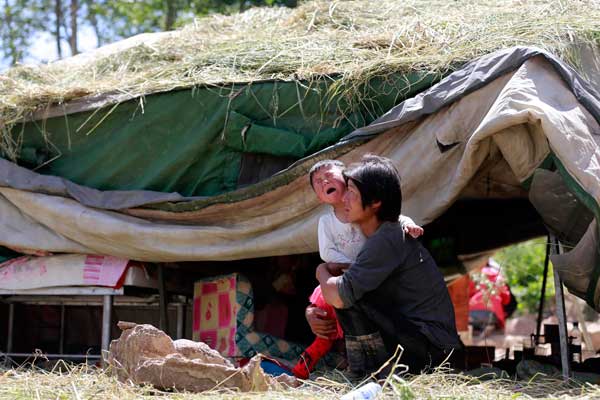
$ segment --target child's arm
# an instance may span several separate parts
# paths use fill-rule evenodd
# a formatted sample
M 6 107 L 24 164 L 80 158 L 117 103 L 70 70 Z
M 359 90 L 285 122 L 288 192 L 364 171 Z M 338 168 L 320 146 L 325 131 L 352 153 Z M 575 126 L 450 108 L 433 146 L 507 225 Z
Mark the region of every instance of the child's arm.
M 423 228 L 415 223 L 410 217 L 403 215 L 399 215 L 399 221 L 405 233 L 407 233 L 414 238 L 421 236 L 424 232 Z
M 322 216 L 319 220 L 318 229 L 318 235 L 319 251 L 321 259 L 327 263 L 351 264 L 352 262 L 348 257 L 338 250 L 334 240 L 333 234 L 331 231 L 330 226 L 326 219 L 326 216 Z
M 343 274 L 350 266 L 352 264 L 348 263 L 325 263 L 325 264 L 330 274 L 334 276 L 339 276 Z

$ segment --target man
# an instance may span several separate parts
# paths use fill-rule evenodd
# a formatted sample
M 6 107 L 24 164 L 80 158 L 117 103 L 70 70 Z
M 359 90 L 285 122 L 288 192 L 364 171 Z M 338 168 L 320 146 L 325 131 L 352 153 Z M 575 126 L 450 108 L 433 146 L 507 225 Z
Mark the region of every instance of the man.
M 370 155 L 364 157 L 361 163 L 351 166 L 344 174 L 347 185 L 344 201 L 348 222 L 356 224 L 367 238 L 354 263 L 342 274 L 339 265 L 325 263 L 318 266 L 316 274 L 325 300 L 334 307 L 345 335 L 349 366 L 353 374 L 371 373 L 391 356 L 400 344 L 404 350 L 401 361 L 409 367 L 410 372 L 417 373 L 440 364 L 454 350 L 462 346 L 456 332 L 453 307 L 443 277 L 429 253 L 418 241 L 405 234 L 398 220 L 401 208 L 400 177 L 390 160 Z

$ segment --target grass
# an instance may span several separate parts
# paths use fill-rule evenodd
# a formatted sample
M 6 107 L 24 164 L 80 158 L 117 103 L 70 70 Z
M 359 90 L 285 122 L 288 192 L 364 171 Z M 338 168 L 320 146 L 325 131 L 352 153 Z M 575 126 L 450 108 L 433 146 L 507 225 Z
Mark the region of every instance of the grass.
M 95 398 L 120 400 L 161 398 L 176 399 L 250 399 L 255 400 L 282 399 L 298 399 L 333 400 L 363 385 L 366 381 L 353 385 L 337 370 L 323 372 L 315 379 L 306 381 L 298 388 L 281 387 L 267 392 L 253 393 L 220 388 L 201 393 L 180 392 L 176 390 L 163 391 L 150 386 L 118 381 L 110 366 L 104 369 L 84 364 L 68 364 L 61 360 L 51 363 L 42 354 L 30 363 L 8 369 L 0 369 L 0 399 L 86 399 Z M 571 380 L 565 381 L 538 373 L 528 381 L 521 381 L 505 378 L 499 379 L 484 375 L 479 377 L 454 372 L 443 366 L 437 368 L 432 374 L 412 375 L 403 375 L 404 366 L 399 363 L 402 352 L 400 346 L 397 352 L 382 368 L 390 365 L 390 373 L 386 379 L 379 381 L 383 389 L 378 398 L 385 399 L 513 399 L 520 398 L 587 399 L 600 397 L 600 386 L 582 383 Z M 38 360 L 43 360 L 52 369 L 43 369 L 35 366 Z
M 0 399 L 113 399 L 117 400 L 144 399 L 237 399 L 267 400 L 272 399 L 304 399 L 333 400 L 353 389 L 352 385 L 344 381 L 342 375 L 331 374 L 329 378 L 322 377 L 312 381 L 308 381 L 299 388 L 291 389 L 273 390 L 265 393 L 242 393 L 230 390 L 216 390 L 197 394 L 172 391 L 167 392 L 126 382 L 120 382 L 108 371 L 85 365 L 68 365 L 60 362 L 50 371 L 29 366 L 0 370 Z M 483 380 L 460 374 L 439 371 L 432 374 L 408 377 L 390 376 L 380 399 L 507 399 L 524 398 L 581 399 L 598 398 L 600 394 L 600 387 L 572 382 L 565 383 L 559 380 L 547 379 L 541 376 L 529 382 L 520 382 L 508 379 Z
M 596 46 L 600 41 L 600 0 L 477 0 L 432 0 L 328 1 L 306 1 L 297 8 L 256 8 L 232 16 L 214 15 L 200 19 L 180 30 L 107 53 L 96 52 L 45 65 L 15 67 L 0 76 L 0 148 L 7 157 L 15 159 L 21 140 L 10 132 L 14 125 L 50 107 L 96 96 L 116 97 L 112 101 L 198 85 L 219 85 L 266 80 L 307 81 L 332 78 L 336 83 L 326 89 L 333 93 L 343 93 L 350 99 L 357 97 L 371 79 L 411 71 L 427 71 L 433 74 L 443 74 L 477 57 L 495 50 L 517 45 L 536 46 L 551 51 L 576 67 L 579 62 L 573 44 L 586 43 Z

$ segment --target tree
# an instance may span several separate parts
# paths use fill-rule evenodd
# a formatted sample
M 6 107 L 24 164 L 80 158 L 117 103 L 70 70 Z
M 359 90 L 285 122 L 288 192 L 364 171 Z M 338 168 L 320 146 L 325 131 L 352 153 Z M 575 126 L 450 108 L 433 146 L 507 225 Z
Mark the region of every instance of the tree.
M 57 48 L 57 53 L 59 58 L 62 58 L 61 34 L 60 28 L 61 30 L 62 12 L 62 4 L 61 0 L 55 0 L 55 5 L 54 9 L 55 15 L 55 25 L 54 23 L 55 28 L 54 33 L 55 37 L 55 41 Z
M 298 0 L 147 0 L 143 1 L 123 0 L 0 0 L 4 5 L 4 11 L 0 16 L 0 35 L 2 50 L 2 58 L 12 64 L 19 62 L 26 55 L 36 35 L 45 32 L 49 33 L 54 40 L 58 57 L 62 58 L 64 54 L 63 45 L 68 44 L 71 56 L 79 52 L 78 44 L 79 29 L 84 26 L 91 27 L 96 36 L 97 46 L 144 32 L 154 32 L 174 29 L 191 21 L 195 16 L 216 13 L 231 14 L 255 6 L 282 6 L 295 7 Z
M 518 308 L 520 312 L 536 313 L 539 304 L 541 291 L 547 238 L 540 238 L 510 246 L 503 249 L 494 255 L 494 259 L 500 264 L 503 273 L 512 292 L 519 303 Z M 547 298 L 554 296 L 554 288 L 552 276 L 552 269 L 550 264 L 549 268 L 546 293 Z
M 0 38 L 2 45 L 2 59 L 8 61 L 12 64 L 15 64 L 22 60 L 27 53 L 36 32 L 44 29 L 43 23 L 41 2 L 34 0 L 3 0 L 4 10 L 0 15 Z

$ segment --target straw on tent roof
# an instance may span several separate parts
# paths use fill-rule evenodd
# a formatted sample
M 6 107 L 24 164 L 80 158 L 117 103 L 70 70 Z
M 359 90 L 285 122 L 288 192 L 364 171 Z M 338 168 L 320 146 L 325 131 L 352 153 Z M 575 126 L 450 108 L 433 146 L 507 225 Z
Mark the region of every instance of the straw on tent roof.
M 130 98 L 156 92 L 197 85 L 255 81 L 268 79 L 291 80 L 308 80 L 336 75 L 347 91 L 360 90 L 360 84 L 375 76 L 418 70 L 443 73 L 483 54 L 514 45 L 534 45 L 556 53 L 568 62 L 577 64 L 572 48 L 574 43 L 590 43 L 596 46 L 600 43 L 600 0 L 534 1 L 519 0 L 489 1 L 459 0 L 449 2 L 442 0 L 381 0 L 375 3 L 366 1 L 321 1 L 304 2 L 297 8 L 258 8 L 230 16 L 215 15 L 198 19 L 195 23 L 174 32 L 137 38 L 124 43 L 48 65 L 15 67 L 0 76 L 0 127 L 3 131 L 0 147 L 5 151 L 18 145 L 8 132 L 12 125 L 51 104 L 60 104 L 85 97 L 119 92 Z

